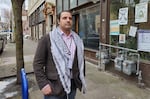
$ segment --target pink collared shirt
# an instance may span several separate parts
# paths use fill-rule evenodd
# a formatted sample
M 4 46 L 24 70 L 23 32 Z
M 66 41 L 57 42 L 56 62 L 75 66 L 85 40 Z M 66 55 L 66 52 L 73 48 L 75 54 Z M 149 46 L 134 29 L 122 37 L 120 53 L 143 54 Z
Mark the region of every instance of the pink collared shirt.
M 70 64 L 69 67 L 71 70 L 72 68 L 72 66 L 74 59 L 75 52 L 76 46 L 71 32 L 68 36 L 66 34 L 62 32 L 62 37 L 69 50 L 71 54 L 70 57 L 71 61 L 72 62 L 68 64 Z

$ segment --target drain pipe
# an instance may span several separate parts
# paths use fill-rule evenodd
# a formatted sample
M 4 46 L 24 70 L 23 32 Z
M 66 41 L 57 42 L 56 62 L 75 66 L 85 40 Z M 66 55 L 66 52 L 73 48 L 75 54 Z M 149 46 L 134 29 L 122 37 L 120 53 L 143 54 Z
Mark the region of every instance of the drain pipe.
M 138 79 L 138 84 L 140 85 L 142 81 L 142 71 L 140 69 Z
M 140 54 L 138 53 L 134 53 L 138 56 L 137 65 L 137 70 L 136 75 L 139 75 L 139 70 L 140 66 L 139 68 L 140 61 L 139 63 L 140 59 Z M 141 72 L 142 72 L 142 71 L 141 70 Z
M 140 88 L 142 88 L 146 85 L 142 82 L 142 71 L 140 69 L 138 79 L 138 84 Z

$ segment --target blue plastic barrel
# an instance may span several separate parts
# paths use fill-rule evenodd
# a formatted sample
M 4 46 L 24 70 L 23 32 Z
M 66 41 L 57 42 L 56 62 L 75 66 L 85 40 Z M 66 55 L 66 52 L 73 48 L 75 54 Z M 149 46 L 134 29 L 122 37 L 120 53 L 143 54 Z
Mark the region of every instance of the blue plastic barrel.
M 28 99 L 29 95 L 28 97 L 28 82 L 24 68 L 22 68 L 21 71 L 21 76 L 22 84 L 21 82 L 22 86 L 22 99 Z

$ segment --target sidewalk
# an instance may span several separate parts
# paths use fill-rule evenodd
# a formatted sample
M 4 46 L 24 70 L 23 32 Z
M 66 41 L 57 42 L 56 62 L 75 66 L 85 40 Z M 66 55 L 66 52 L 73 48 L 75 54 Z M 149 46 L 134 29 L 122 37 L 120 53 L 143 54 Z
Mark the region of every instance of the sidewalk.
M 98 71 L 98 70 L 95 65 L 92 64 L 88 62 L 86 62 L 87 69 L 86 73 L 87 89 L 88 89 L 86 94 L 82 94 L 81 92 L 77 91 L 76 99 L 150 99 L 150 91 L 146 89 L 141 89 L 136 86 L 136 84 L 130 83 L 127 81 L 111 74 L 107 72 L 102 72 Z M 29 91 L 29 95 L 30 99 L 43 99 L 43 95 L 42 94 L 38 88 L 36 84 L 35 85 L 34 87 L 36 87 L 35 90 L 31 88 Z M 21 99 L 21 96 L 17 96 L 13 98 L 11 99 Z
M 8 43 L 6 46 L 4 51 L 0 57 L 0 71 L 4 71 L 2 72 L 0 72 L 0 76 L 1 80 L 3 78 L 12 77 L 10 76 L 15 76 L 16 74 L 16 54 L 15 43 Z M 24 42 L 24 61 L 25 65 L 24 66 L 27 73 L 33 72 L 33 66 L 32 66 L 34 54 L 37 46 L 37 42 L 25 39 Z
M 142 89 L 137 87 L 137 83 L 131 83 L 124 79 L 118 76 L 114 76 L 114 75 L 106 71 L 106 72 L 99 71 L 96 65 L 90 63 L 86 61 L 86 75 L 87 89 L 88 89 L 86 94 L 81 94 L 78 90 L 77 93 L 76 99 L 150 99 L 150 90 L 146 89 Z M 12 43 L 11 45 L 10 43 L 11 47 L 7 47 L 5 50 L 6 53 L 2 54 L 6 57 L 0 57 L 1 58 L 0 67 L 0 78 L 6 76 L 12 76 L 16 74 L 15 57 L 16 56 L 10 55 L 9 51 L 14 53 L 11 48 L 12 48 Z M 26 53 L 24 57 L 25 59 L 25 69 L 27 73 L 29 72 L 33 72 L 32 64 L 34 53 L 36 47 L 35 42 L 31 42 L 27 41 L 29 43 L 24 43 L 29 47 L 25 47 L 25 53 Z M 34 85 L 30 82 L 29 83 L 31 86 L 29 90 L 29 99 L 43 99 L 43 96 L 38 87 L 36 83 L 34 74 L 30 74 L 32 75 L 27 75 L 28 79 L 33 81 L 31 82 L 33 83 L 34 81 Z M 8 98 L 11 99 L 21 99 L 21 98 L 20 94 L 12 98 Z M 35 44 L 35 45 L 31 46 L 27 44 Z M 32 53 L 28 52 L 32 49 Z M 29 48 L 32 47 L 34 48 Z
M 6 57 L 8 58 L 4 58 L 0 59 L 0 71 L 4 71 L 2 72 L 0 72 L 0 78 L 3 79 L 1 78 L 6 78 L 11 77 L 16 75 L 16 69 L 17 71 L 16 66 L 16 57 Z M 25 65 L 24 66 L 26 72 L 29 73 L 33 72 L 33 68 L 32 63 L 34 55 L 28 55 L 24 56 Z

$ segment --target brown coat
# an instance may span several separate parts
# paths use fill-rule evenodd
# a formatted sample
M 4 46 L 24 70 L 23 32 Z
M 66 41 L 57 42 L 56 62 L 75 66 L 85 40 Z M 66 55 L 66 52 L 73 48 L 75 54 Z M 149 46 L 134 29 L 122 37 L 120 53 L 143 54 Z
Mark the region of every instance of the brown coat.
M 40 39 L 35 55 L 33 63 L 34 71 L 37 81 L 38 84 L 40 89 L 42 89 L 46 84 L 50 84 L 50 85 L 52 88 L 52 94 L 55 95 L 60 95 L 64 94 L 64 91 L 58 75 L 57 70 L 54 63 L 50 47 L 51 46 L 50 41 L 49 35 L 48 34 L 46 35 Z M 72 72 L 73 72 L 73 77 L 76 87 L 80 89 L 81 90 L 82 85 L 80 80 L 79 77 L 79 70 L 77 65 L 78 63 L 77 59 L 77 55 L 76 53 L 74 60 Z

